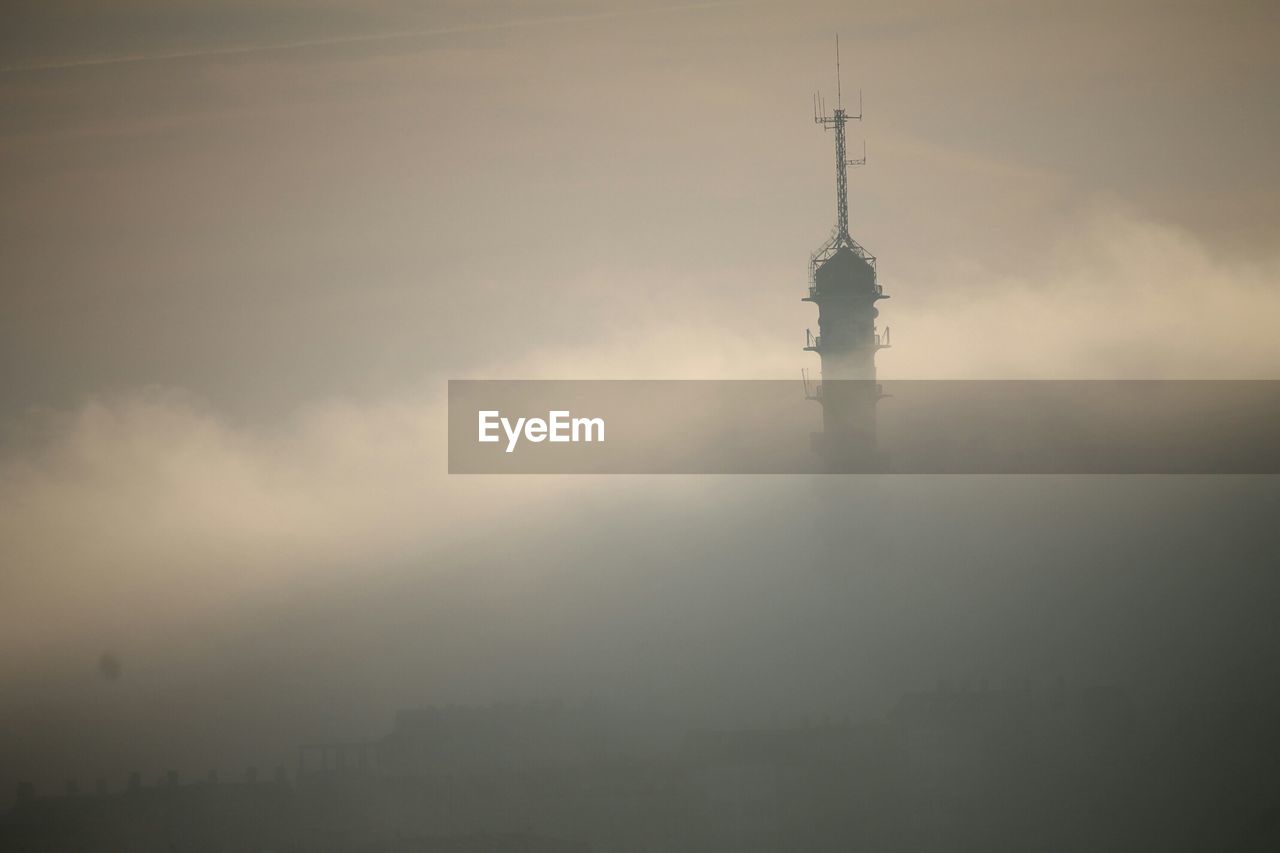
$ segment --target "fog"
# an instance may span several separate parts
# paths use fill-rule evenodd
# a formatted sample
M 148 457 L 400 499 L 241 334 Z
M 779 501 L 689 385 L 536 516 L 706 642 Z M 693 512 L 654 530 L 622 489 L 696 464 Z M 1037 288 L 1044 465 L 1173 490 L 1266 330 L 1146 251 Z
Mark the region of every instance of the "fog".
M 763 3 L 590 7 L 566 4 L 157 4 L 138 0 L 108 16 L 93 4 L 28 4 L 3 46 L 0 223 L 0 784 L 66 780 L 289 763 L 301 741 L 380 736 L 398 708 L 438 703 L 595 702 L 696 728 L 881 715 L 906 693 L 948 682 L 1122 684 L 1149 715 L 1186 695 L 1274 699 L 1278 487 L 1273 478 L 465 477 L 446 474 L 445 383 L 448 378 L 799 378 L 806 325 L 805 262 L 833 221 L 830 139 L 811 123 L 809 93 L 833 90 L 830 34 L 841 31 L 846 93 L 864 88 L 869 166 L 851 174 L 853 234 L 877 256 L 895 346 L 878 360 L 882 378 L 1280 378 L 1276 179 L 1276 12 L 1265 6 L 1061 4 L 1040 15 L 1004 3 L 781 7 Z M 103 677 L 102 654 L 119 660 L 119 677 Z

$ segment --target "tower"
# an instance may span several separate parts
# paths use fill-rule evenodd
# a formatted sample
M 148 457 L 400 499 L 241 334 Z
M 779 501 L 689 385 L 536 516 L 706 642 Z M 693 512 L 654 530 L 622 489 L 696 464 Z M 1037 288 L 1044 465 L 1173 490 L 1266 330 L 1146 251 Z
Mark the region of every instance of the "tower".
M 862 120 L 861 93 L 858 113 L 850 116 L 843 106 L 840 78 L 839 44 L 836 40 L 837 106 L 829 115 L 820 96 L 815 95 L 815 122 L 834 132 L 836 169 L 836 224 L 830 239 L 810 257 L 809 295 L 803 298 L 819 307 L 818 334 L 807 331 L 805 350 L 819 353 L 822 382 L 809 394 L 823 406 L 824 433 L 814 439 L 831 470 L 869 470 L 875 459 L 875 405 L 881 393 L 876 381 L 875 354 L 890 344 L 887 327 L 882 337 L 876 328 L 877 301 L 887 298 L 877 280 L 876 259 L 851 237 L 849 229 L 847 170 L 865 164 L 865 143 L 862 158 L 848 159 L 845 127 L 850 120 Z

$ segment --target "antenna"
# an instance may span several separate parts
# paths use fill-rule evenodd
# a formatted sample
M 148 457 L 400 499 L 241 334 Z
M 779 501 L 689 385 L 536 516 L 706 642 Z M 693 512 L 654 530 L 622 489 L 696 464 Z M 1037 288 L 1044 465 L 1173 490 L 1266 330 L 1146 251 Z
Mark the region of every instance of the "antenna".
M 837 106 L 842 107 L 841 75 L 840 70 L 839 33 L 835 33 L 835 51 L 836 59 L 837 81 L 837 91 L 838 97 Z
M 862 145 L 862 156 L 859 158 L 846 160 L 846 165 L 849 166 L 856 167 L 865 165 L 867 161 L 866 150 L 866 143 L 864 138 Z
M 874 266 L 874 258 L 855 242 L 849 234 L 848 207 L 847 168 L 865 165 L 866 161 L 866 146 L 864 140 L 861 158 L 850 158 L 846 152 L 846 123 L 850 120 L 861 121 L 863 117 L 863 95 L 860 88 L 858 94 L 858 110 L 856 115 L 852 115 L 843 107 L 841 58 L 838 32 L 835 36 L 835 52 L 837 79 L 837 106 L 829 114 L 820 91 L 814 94 L 815 122 L 826 129 L 835 131 L 836 193 L 837 220 L 835 230 L 829 243 L 814 256 L 819 260 L 828 252 L 844 247 L 850 248 Z

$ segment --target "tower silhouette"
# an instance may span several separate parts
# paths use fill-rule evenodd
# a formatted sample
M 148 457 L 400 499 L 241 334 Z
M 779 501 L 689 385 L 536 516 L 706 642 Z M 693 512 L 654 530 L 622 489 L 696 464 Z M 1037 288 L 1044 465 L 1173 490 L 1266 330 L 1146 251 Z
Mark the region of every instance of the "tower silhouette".
M 887 298 L 877 280 L 876 258 L 853 239 L 849 231 L 847 168 L 866 164 L 865 142 L 861 158 L 848 158 L 845 127 L 850 120 L 862 121 L 861 92 L 857 115 L 850 115 L 843 106 L 840 76 L 839 42 L 836 38 L 837 106 L 828 114 L 820 94 L 814 97 L 814 120 L 835 135 L 837 221 L 831 237 L 810 258 L 809 293 L 804 299 L 819 306 L 818 335 L 807 330 L 805 350 L 819 353 L 822 383 L 808 387 L 808 395 L 823 405 L 824 434 L 815 437 L 815 448 L 822 454 L 830 471 L 873 471 L 877 459 L 875 406 L 881 392 L 876 380 L 875 353 L 889 346 L 888 328 L 882 336 L 876 328 L 877 301 Z

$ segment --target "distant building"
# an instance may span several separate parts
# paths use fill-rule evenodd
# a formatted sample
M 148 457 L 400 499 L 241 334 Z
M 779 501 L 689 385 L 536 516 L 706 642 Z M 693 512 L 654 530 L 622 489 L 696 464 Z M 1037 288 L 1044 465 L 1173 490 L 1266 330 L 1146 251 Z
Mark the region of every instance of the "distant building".
M 817 113 L 814 121 L 835 132 L 837 222 L 829 240 L 810 257 L 810 287 L 805 300 L 818 306 L 818 334 L 807 333 L 805 350 L 816 352 L 821 358 L 821 382 L 812 387 L 811 394 L 823 407 L 823 433 L 814 436 L 815 446 L 830 471 L 864 472 L 878 469 L 875 407 L 880 396 L 875 361 L 877 351 L 890 345 L 888 329 L 881 335 L 876 326 L 878 300 L 887 298 L 877 280 L 876 259 L 850 236 L 847 188 L 847 167 L 865 164 L 865 157 L 849 160 L 846 149 L 846 125 L 849 120 L 862 120 L 861 112 L 850 117 L 840 100 L 831 114 Z
M 894 710 L 879 720 L 643 736 L 600 710 L 547 705 L 453 706 L 402 711 L 383 738 L 347 744 L 308 744 L 304 769 L 291 780 L 282 768 L 263 781 L 252 771 L 233 781 L 183 781 L 172 773 L 147 786 L 135 774 L 124 789 L 37 796 L 28 785 L 0 826 L 0 850 L 160 853 L 214 851 L 469 851 L 563 853 L 806 851 L 1026 850 L 1007 841 L 1018 838 L 1036 849 L 1099 849 L 1097 843 L 1133 826 L 1134 814 L 1116 807 L 1146 792 L 1128 701 L 1119 691 L 1026 686 L 1002 690 L 944 688 L 905 696 Z

